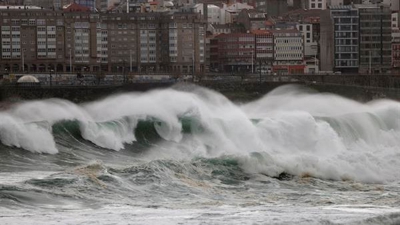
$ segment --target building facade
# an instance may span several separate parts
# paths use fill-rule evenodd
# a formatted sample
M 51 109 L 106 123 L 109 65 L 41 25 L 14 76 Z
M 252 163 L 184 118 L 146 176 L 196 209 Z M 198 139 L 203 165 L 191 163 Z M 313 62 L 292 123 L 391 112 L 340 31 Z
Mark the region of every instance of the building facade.
M 313 10 L 318 9 L 323 10 L 327 9 L 327 0 L 306 0 L 306 1 L 305 5 L 307 9 Z
M 206 24 L 201 16 L 196 13 L 175 12 L 171 13 L 99 13 L 89 12 L 49 10 L 38 8 L 27 10 L 18 7 L 0 10 L 1 17 L 0 22 L 1 35 L 0 48 L 0 71 L 31 72 L 76 72 L 87 71 L 96 72 L 100 71 L 109 72 L 170 72 L 175 71 L 189 73 L 202 73 L 205 68 L 205 40 Z
M 351 6 L 331 6 L 330 10 L 331 14 L 334 24 L 334 55 L 335 53 L 334 70 L 339 71 L 343 73 L 347 72 L 352 73 L 358 72 L 359 66 L 359 20 L 358 9 Z
M 391 49 L 391 42 L 392 38 L 391 33 L 392 30 L 391 25 L 391 11 L 388 6 L 379 4 L 367 5 L 361 4 L 363 5 L 355 5 L 359 12 L 359 33 L 360 42 L 359 44 L 360 48 L 359 52 L 360 58 L 359 65 L 360 63 L 359 72 L 362 73 L 383 73 L 389 71 L 391 67 L 391 60 L 392 56 Z
M 220 71 L 237 73 L 244 72 L 249 72 L 254 71 L 255 67 L 255 35 L 250 33 L 233 33 L 229 34 L 224 34 L 218 35 L 215 39 L 211 44 L 211 64 Z
M 394 30 L 392 34 L 392 73 L 395 72 L 400 73 L 400 30 Z
M 392 15 L 392 20 L 391 18 L 392 23 L 391 27 L 393 28 L 391 29 L 399 29 L 399 16 L 400 18 L 399 14 L 400 14 L 399 12 L 393 12 Z
M 304 63 L 304 50 L 303 35 L 299 31 L 295 29 L 289 30 L 273 30 L 274 42 L 274 55 L 273 72 L 280 74 L 300 74 L 304 73 L 305 66 Z
M 267 19 L 267 15 L 264 13 L 257 10 L 251 10 L 243 9 L 239 14 L 237 18 L 237 22 L 243 25 L 246 30 L 248 31 L 261 29 L 265 29 L 266 26 L 265 23 Z
M 316 57 L 318 53 L 318 44 L 316 40 L 314 40 L 313 30 L 313 25 L 311 24 L 305 23 L 301 23 L 296 26 L 299 31 L 300 31 L 303 37 L 304 41 L 304 56 L 307 57 Z
M 272 66 L 274 58 L 274 37 L 272 32 L 271 31 L 263 30 L 255 30 L 257 31 L 252 31 L 255 37 L 255 59 L 257 71 L 264 72 L 271 72 L 272 70 Z
M 1 33 L 1 53 L 0 70 L 7 71 L 26 71 L 33 70 L 38 71 L 55 70 L 57 66 L 65 61 L 64 50 L 64 23 L 62 11 L 44 10 L 35 8 L 30 10 L 26 10 L 18 8 L 12 9 L 0 10 L 2 17 L 0 21 Z
M 360 73 L 364 74 L 371 73 L 384 73 L 390 71 L 392 54 L 391 40 L 392 22 L 391 24 L 392 16 L 389 6 L 382 4 L 353 4 L 344 6 L 330 6 L 331 19 L 333 23 L 334 35 L 333 46 L 334 44 L 334 63 L 333 70 L 345 73 Z M 326 32 L 330 29 L 326 27 Z
M 263 12 L 267 13 L 270 16 L 279 16 L 287 12 L 288 12 L 288 4 L 287 0 L 257 0 L 255 1 L 256 5 L 256 9 Z

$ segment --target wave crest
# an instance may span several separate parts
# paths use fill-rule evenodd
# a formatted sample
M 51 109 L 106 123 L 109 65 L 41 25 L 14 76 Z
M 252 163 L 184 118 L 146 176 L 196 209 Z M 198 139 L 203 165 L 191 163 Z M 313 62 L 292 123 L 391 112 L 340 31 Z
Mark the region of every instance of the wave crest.
M 159 90 L 141 94 L 135 93 L 112 96 L 102 100 L 82 105 L 78 105 L 62 100 L 47 100 L 23 103 L 0 114 L 0 140 L 5 145 L 23 148 L 33 152 L 57 154 L 57 138 L 65 131 L 74 136 L 85 139 L 100 147 L 118 151 L 135 142 L 148 144 L 149 157 L 154 160 L 163 158 L 180 159 L 192 159 L 196 157 L 214 158 L 229 155 L 239 158 L 241 168 L 250 173 L 261 173 L 270 176 L 278 176 L 283 173 L 299 176 L 309 176 L 337 180 L 352 180 L 368 182 L 388 182 L 400 179 L 397 173 L 400 164 L 398 148 L 400 144 L 400 104 L 393 101 L 379 101 L 363 104 L 337 96 L 305 92 L 289 86 L 277 90 L 256 101 L 240 105 L 236 105 L 218 93 L 206 89 L 196 88 L 190 90 Z

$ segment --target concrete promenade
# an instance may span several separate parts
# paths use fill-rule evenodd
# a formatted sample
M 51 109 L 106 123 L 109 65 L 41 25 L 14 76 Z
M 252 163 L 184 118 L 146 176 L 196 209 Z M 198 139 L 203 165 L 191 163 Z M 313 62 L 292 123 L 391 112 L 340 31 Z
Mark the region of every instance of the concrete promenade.
M 270 91 L 279 86 L 287 84 L 295 84 L 304 85 L 320 92 L 327 92 L 337 94 L 360 101 L 367 101 L 382 97 L 394 99 L 400 99 L 400 75 L 291 75 L 281 76 L 251 74 L 253 75 L 218 75 L 220 74 L 201 77 L 193 77 L 189 76 L 173 77 L 168 75 L 162 76 L 157 79 L 150 79 L 149 75 L 143 76 L 139 79 L 126 79 L 121 75 L 114 75 L 106 82 L 104 77 L 100 80 L 93 76 L 78 79 L 75 74 L 71 80 L 64 79 L 64 83 L 59 79 L 41 79 L 40 84 L 20 84 L 13 82 L 3 82 L 0 86 L 0 101 L 15 101 L 31 99 L 60 98 L 67 99 L 74 102 L 80 102 L 91 101 L 111 94 L 136 91 L 141 92 L 159 88 L 165 88 L 178 85 L 185 85 L 194 83 L 195 85 L 202 86 L 218 91 L 233 99 L 239 99 L 248 100 L 256 98 Z

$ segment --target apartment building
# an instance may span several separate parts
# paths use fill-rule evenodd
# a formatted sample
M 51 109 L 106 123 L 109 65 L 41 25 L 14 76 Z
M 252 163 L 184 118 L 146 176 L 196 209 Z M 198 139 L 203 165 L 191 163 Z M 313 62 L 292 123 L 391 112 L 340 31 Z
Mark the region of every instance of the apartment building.
M 360 63 L 359 72 L 362 73 L 383 73 L 389 71 L 391 67 L 391 60 L 392 56 L 391 49 L 392 49 L 391 44 L 392 37 L 391 36 L 391 10 L 387 5 L 377 4 L 363 4 L 361 5 L 355 5 L 359 13 L 359 39 L 359 47 L 360 45 L 359 54 Z
M 318 53 L 318 44 L 316 40 L 314 40 L 313 30 L 313 24 L 305 23 L 300 23 L 302 24 L 297 24 L 296 27 L 301 33 L 303 37 L 304 43 L 304 56 L 307 57 L 311 57 L 311 56 L 316 58 L 316 57 Z
M 389 71 L 391 66 L 392 50 L 391 44 L 392 16 L 389 6 L 382 4 L 353 4 L 344 6 L 331 6 L 330 9 L 331 18 L 333 22 L 334 34 L 334 38 L 333 42 L 334 48 L 334 64 L 333 69 L 337 71 L 353 73 L 383 73 Z
M 249 72 L 254 71 L 255 67 L 255 38 L 254 34 L 248 33 L 233 33 L 229 34 L 221 34 L 214 38 L 217 40 L 211 42 L 211 64 L 220 71 L 231 72 Z
M 289 30 L 272 30 L 274 38 L 274 56 L 273 71 L 278 74 L 289 74 L 304 73 L 305 66 L 303 61 L 304 59 L 304 49 L 303 36 L 301 32 L 295 29 L 291 29 Z
M 114 13 L 112 14 L 104 15 L 101 22 L 107 26 L 107 41 L 105 41 L 104 33 L 102 39 L 105 47 L 107 47 L 107 55 L 103 55 L 101 62 L 103 71 L 122 72 L 120 73 L 131 71 L 137 71 L 141 68 L 138 68 L 140 52 L 139 48 L 140 44 L 138 38 L 138 25 L 136 21 L 136 17 L 130 15 L 125 13 Z M 105 69 L 106 65 L 108 67 Z
M 33 70 L 38 71 L 55 70 L 58 64 L 64 62 L 65 59 L 63 55 L 64 51 L 64 29 L 62 11 L 45 10 L 37 7 L 28 7 L 10 6 L 7 8 L 1 8 L 0 13 L 2 16 L 0 21 L 1 33 L 1 53 L 0 70 L 15 71 L 26 71 Z
M 331 6 L 330 8 L 331 16 L 333 20 L 334 24 L 334 52 L 335 56 L 334 69 L 335 71 L 339 71 L 343 73 L 350 72 L 348 73 L 354 72 L 352 73 L 358 72 L 359 66 L 359 20 L 358 9 L 353 7 L 350 5 L 348 6 Z
M 271 31 L 263 30 L 255 30 L 251 32 L 253 33 L 255 37 L 255 54 L 256 68 L 263 71 L 272 71 L 272 65 L 274 58 L 274 47 L 273 34 Z
M 96 45 L 97 51 L 97 61 L 96 61 L 99 66 L 95 66 L 92 70 L 96 72 L 101 70 L 102 71 L 106 71 L 109 69 L 106 66 L 108 63 L 108 35 L 107 23 L 98 21 L 96 25 L 96 39 L 97 47 Z
M 177 71 L 189 73 L 197 72 L 203 72 L 205 68 L 205 40 L 206 24 L 200 14 L 187 12 L 153 13 L 95 13 L 85 10 L 77 10 L 75 5 L 73 10 L 49 10 L 36 7 L 28 10 L 23 7 L 16 7 L 0 8 L 0 14 L 2 18 L 0 22 L 1 38 L 0 71 L 48 72 L 52 70 L 59 72 L 105 71 L 114 72 L 160 72 Z
M 166 18 L 166 27 L 168 24 L 169 56 L 169 64 L 168 71 L 178 71 L 186 73 L 194 73 L 203 72 L 204 68 L 206 47 L 205 38 L 206 40 L 206 25 L 203 21 L 203 17 L 199 14 L 187 13 L 184 12 L 180 13 L 176 13 Z

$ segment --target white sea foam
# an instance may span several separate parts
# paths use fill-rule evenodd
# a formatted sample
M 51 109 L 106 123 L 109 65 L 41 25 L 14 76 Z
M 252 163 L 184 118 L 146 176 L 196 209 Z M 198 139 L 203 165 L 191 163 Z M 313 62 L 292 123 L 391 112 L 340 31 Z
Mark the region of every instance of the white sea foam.
M 169 146 L 162 156 L 174 158 L 183 157 L 217 157 L 225 155 L 237 156 L 243 168 L 249 173 L 260 173 L 275 176 L 283 172 L 301 176 L 312 176 L 333 180 L 349 179 L 366 182 L 385 182 L 400 180 L 400 176 L 397 172 L 400 168 L 399 136 L 400 132 L 400 104 L 393 101 L 379 101 L 363 104 L 337 96 L 323 94 L 309 93 L 292 86 L 277 89 L 259 100 L 238 106 L 234 104 L 218 93 L 200 88 L 193 88 L 191 92 L 168 89 L 149 92 L 141 94 L 135 93 L 118 95 L 84 105 L 78 105 L 62 100 L 49 100 L 23 103 L 16 107 L 0 114 L 1 142 L 6 145 L 20 147 L 34 152 L 57 153 L 56 145 L 52 136 L 51 125 L 59 121 L 68 120 L 79 120 L 82 137 L 101 147 L 116 150 L 123 149 L 125 145 L 136 141 L 134 130 L 139 120 L 155 119 L 155 129 L 163 139 L 169 141 L 163 146 Z M 189 136 L 182 133 L 181 118 L 190 118 L 192 132 Z M 40 125 L 37 121 L 44 121 L 47 126 Z
M 44 153 L 48 153 L 53 154 L 58 152 L 56 148 L 54 140 L 52 135 L 47 128 L 34 123 L 25 123 L 19 119 L 3 113 L 0 113 L 0 141 L 4 144 L 8 146 L 12 146 L 26 149 L 33 152 Z

